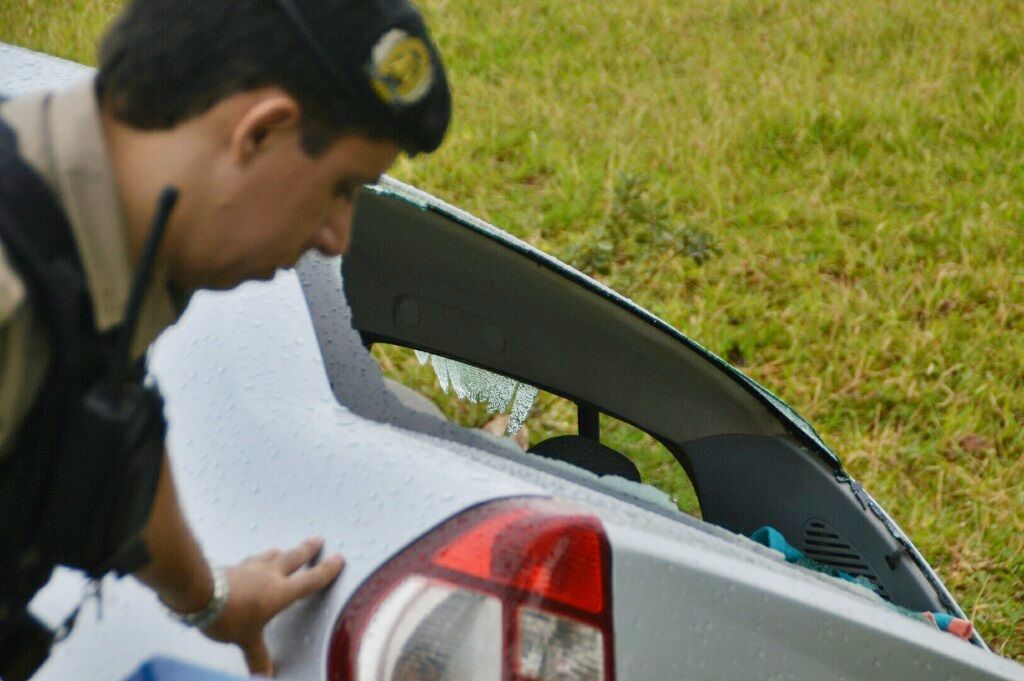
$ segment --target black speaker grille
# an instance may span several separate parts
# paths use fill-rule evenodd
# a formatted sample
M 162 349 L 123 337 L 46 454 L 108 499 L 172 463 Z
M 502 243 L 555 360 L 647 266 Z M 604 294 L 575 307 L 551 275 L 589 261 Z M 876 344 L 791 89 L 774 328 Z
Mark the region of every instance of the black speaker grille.
M 886 600 L 892 601 L 884 586 L 879 580 L 877 576 L 857 550 L 836 530 L 821 519 L 810 519 L 803 526 L 803 550 L 807 557 L 854 576 L 861 576 L 869 580 L 876 588 L 876 592 Z

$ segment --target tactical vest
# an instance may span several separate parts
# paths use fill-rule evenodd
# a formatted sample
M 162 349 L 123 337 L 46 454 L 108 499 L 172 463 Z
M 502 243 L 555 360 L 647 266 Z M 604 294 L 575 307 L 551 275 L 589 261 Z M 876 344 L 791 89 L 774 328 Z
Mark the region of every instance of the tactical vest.
M 149 560 L 140 534 L 151 510 L 162 459 L 166 426 L 162 411 L 163 403 L 155 384 L 145 382 L 141 361 L 121 376 L 111 378 L 111 369 L 121 348 L 126 356 L 132 330 L 130 322 L 103 335 L 96 330 L 88 287 L 67 218 L 46 184 L 18 154 L 14 132 L 0 120 L 0 236 L 8 257 L 25 284 L 32 309 L 47 330 L 51 359 L 42 389 L 0 463 L 0 678 L 9 681 L 30 676 L 46 656 L 50 640 L 41 643 L 42 629 L 25 609 L 32 597 L 47 581 L 57 564 L 79 569 L 96 579 L 111 571 L 123 574 L 137 570 Z

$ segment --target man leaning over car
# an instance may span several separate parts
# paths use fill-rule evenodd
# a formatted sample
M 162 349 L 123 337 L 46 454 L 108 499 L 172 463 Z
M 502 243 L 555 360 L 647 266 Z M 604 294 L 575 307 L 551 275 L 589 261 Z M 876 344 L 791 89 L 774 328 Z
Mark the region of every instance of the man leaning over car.
M 0 104 L 0 678 L 29 678 L 46 657 L 52 636 L 25 609 L 58 563 L 78 568 L 97 579 L 109 571 L 129 573 L 154 590 L 172 614 L 214 640 L 238 644 L 252 673 L 273 673 L 262 629 L 281 609 L 329 584 L 341 571 L 343 559 L 335 554 L 310 567 L 323 542 L 313 538 L 288 551 L 270 550 L 223 570 L 211 569 L 181 512 L 163 443 L 162 399 L 141 365 L 147 346 L 179 316 L 194 289 L 229 289 L 246 280 L 269 278 L 311 248 L 338 255 L 347 247 L 355 192 L 384 173 L 401 150 L 411 155 L 437 149 L 448 126 L 451 104 L 444 68 L 420 17 L 406 0 L 131 0 L 103 39 L 96 78 L 63 91 L 23 96 Z

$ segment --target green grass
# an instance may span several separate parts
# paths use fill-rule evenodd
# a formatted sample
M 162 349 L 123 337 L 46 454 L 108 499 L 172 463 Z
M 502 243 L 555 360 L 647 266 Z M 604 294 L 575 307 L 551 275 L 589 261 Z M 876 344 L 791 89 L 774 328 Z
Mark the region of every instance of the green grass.
M 888 508 L 929 559 L 997 651 L 1024 661 L 1024 129 L 1024 6 L 1015 0 L 863 0 L 859 2 L 762 0 L 607 0 L 598 4 L 536 0 L 502 3 L 427 0 L 424 4 L 449 65 L 456 98 L 456 119 L 448 144 L 436 156 L 398 164 L 396 175 L 472 211 L 550 252 L 581 264 L 720 354 L 726 355 L 812 420 L 854 474 Z M 12 0 L 0 6 L 0 39 L 91 63 L 96 39 L 119 3 L 107 1 Z M 640 446 L 635 452 L 647 475 L 670 490 L 679 488 L 678 474 Z M 572 414 L 557 405 L 539 411 L 530 424 L 541 433 L 566 427 Z M 695 237 L 717 248 L 702 263 L 687 255 Z M 623 192 L 626 177 L 641 178 L 641 193 Z M 395 369 L 412 371 L 406 358 Z

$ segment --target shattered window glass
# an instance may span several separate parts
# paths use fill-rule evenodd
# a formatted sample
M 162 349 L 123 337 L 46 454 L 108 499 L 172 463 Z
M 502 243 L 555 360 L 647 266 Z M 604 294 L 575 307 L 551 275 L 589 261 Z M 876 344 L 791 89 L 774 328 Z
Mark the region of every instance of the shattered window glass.
M 486 406 L 489 413 L 509 413 L 509 421 L 506 434 L 510 437 L 514 437 L 522 427 L 530 413 L 537 396 L 537 388 L 486 370 L 443 357 L 420 351 L 415 351 L 416 356 L 421 365 L 430 364 L 436 374 L 440 387 L 446 395 L 452 390 L 458 398 Z

